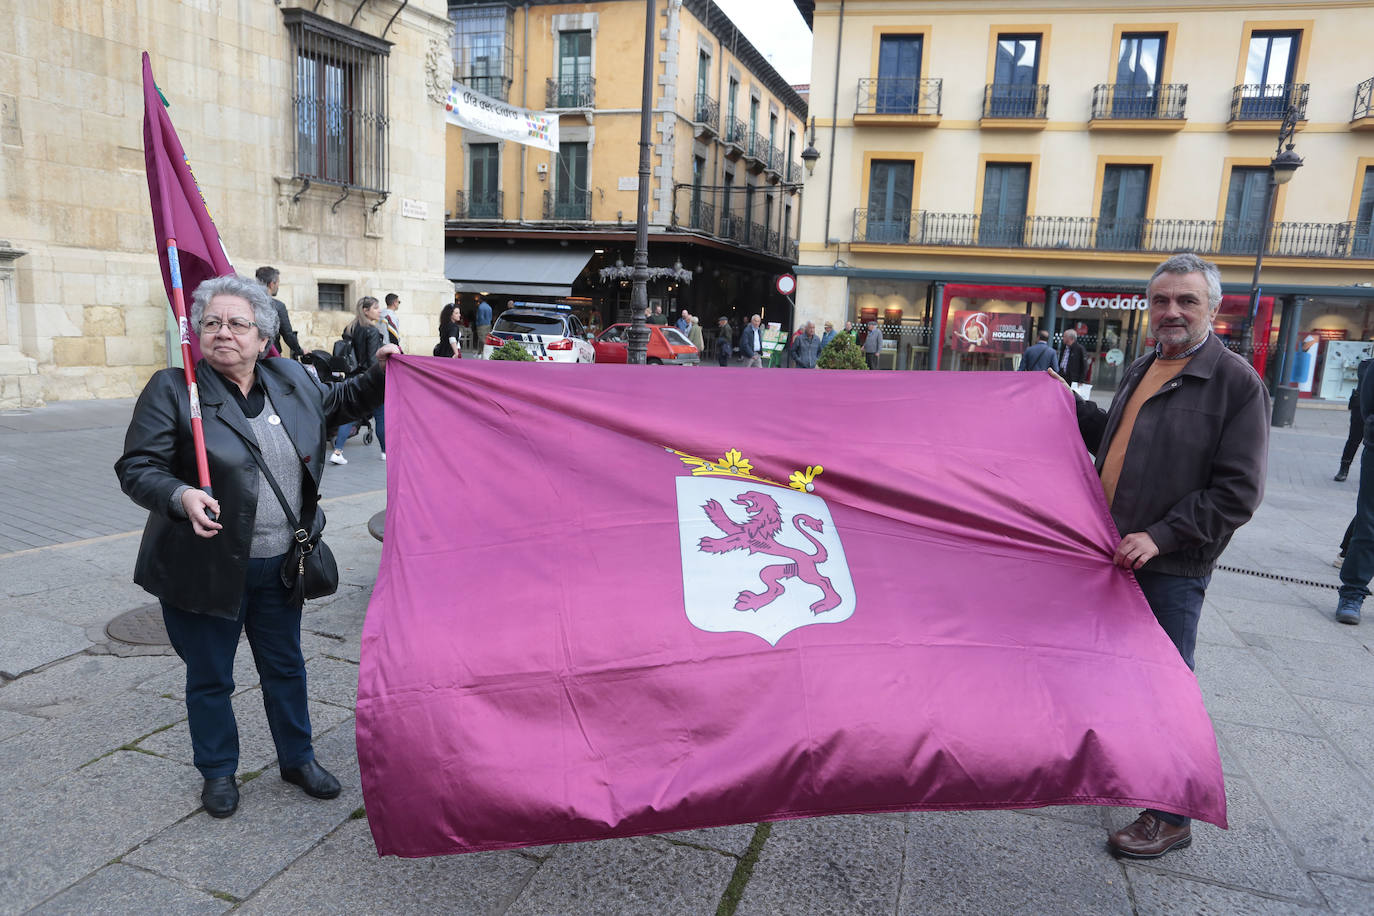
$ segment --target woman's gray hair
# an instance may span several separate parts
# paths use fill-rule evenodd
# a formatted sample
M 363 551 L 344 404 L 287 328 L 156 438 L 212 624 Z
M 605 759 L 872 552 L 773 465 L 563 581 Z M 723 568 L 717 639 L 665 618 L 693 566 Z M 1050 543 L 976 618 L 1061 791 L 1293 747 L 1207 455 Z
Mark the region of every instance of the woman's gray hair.
M 1163 273 L 1179 274 L 1198 273 L 1203 275 L 1206 284 L 1209 307 L 1215 309 L 1220 303 L 1222 298 L 1221 279 L 1220 271 L 1216 264 L 1206 260 L 1191 252 L 1183 252 L 1171 256 L 1155 269 L 1146 288 L 1147 297 L 1154 281 Z
M 260 339 L 271 340 L 276 337 L 279 329 L 278 317 L 264 286 L 252 279 L 237 275 L 226 275 L 205 280 L 196 289 L 192 298 L 190 324 L 198 332 L 205 308 L 215 296 L 224 295 L 245 299 L 251 305 Z

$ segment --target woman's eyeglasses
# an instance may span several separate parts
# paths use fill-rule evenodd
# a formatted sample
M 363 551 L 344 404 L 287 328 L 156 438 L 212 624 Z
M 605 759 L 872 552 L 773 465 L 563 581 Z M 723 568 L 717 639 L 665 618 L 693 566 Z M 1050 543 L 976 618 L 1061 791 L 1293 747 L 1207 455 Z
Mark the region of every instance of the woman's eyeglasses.
M 232 318 L 225 322 L 216 317 L 204 318 L 200 323 L 200 328 L 203 333 L 216 334 L 226 323 L 231 333 L 237 336 L 242 336 L 247 334 L 256 327 L 256 323 L 240 317 Z

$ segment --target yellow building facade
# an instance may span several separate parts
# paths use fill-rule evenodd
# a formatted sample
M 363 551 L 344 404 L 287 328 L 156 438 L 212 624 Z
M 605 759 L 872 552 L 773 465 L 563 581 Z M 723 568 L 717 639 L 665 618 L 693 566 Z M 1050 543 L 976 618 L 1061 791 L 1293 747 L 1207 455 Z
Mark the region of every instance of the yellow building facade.
M 588 312 L 592 326 L 622 319 L 629 304 L 623 268 L 632 262 L 637 207 L 645 4 L 608 0 L 593 3 L 542 2 L 503 4 L 450 2 L 456 82 L 521 108 L 549 111 L 559 116 L 559 152 L 508 142 L 451 124 L 446 136 L 447 270 L 467 313 L 481 292 L 498 308 L 511 301 L 573 301 Z M 786 321 L 786 302 L 772 292 L 772 280 L 796 261 L 805 104 L 710 0 L 672 0 L 656 3 L 649 203 L 651 299 L 668 314 L 687 307 L 711 328 L 718 313 L 737 317 L 763 309 Z
M 1148 339 L 1141 293 L 1154 266 L 1173 251 L 1193 250 L 1221 265 L 1226 294 L 1217 332 L 1241 350 L 1250 318 L 1250 278 L 1263 239 L 1262 291 L 1254 317 L 1254 364 L 1273 383 L 1290 381 L 1305 339 L 1364 341 L 1374 338 L 1374 234 L 1374 117 L 1370 117 L 1374 67 L 1366 48 L 1374 4 L 1327 2 L 1081 2 L 935 0 L 931 2 L 797 0 L 815 35 L 810 99 L 822 158 L 808 183 L 799 268 L 798 310 L 807 318 L 840 320 L 879 319 L 885 330 L 883 368 L 1010 368 L 1037 331 L 1076 328 L 1094 358 L 1095 381 L 1108 386 Z M 1287 184 L 1272 184 L 1270 168 L 1287 115 L 1295 152 L 1306 161 Z M 1306 393 L 1322 395 L 1320 371 Z M 1001 344 L 980 340 L 995 325 Z

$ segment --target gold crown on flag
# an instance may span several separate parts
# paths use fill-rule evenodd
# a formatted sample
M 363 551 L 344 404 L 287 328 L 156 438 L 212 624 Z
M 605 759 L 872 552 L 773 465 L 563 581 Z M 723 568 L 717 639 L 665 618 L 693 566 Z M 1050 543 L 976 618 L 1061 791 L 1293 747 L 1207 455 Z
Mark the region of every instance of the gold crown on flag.
M 824 471 L 821 465 L 808 466 L 803 470 L 793 471 L 787 483 L 755 475 L 752 463 L 737 449 L 730 449 L 717 461 L 696 457 L 671 448 L 666 450 L 678 456 L 683 463 L 692 468 L 692 477 L 712 476 L 748 480 L 769 485 L 789 488 L 808 493 L 814 491 L 814 480 Z

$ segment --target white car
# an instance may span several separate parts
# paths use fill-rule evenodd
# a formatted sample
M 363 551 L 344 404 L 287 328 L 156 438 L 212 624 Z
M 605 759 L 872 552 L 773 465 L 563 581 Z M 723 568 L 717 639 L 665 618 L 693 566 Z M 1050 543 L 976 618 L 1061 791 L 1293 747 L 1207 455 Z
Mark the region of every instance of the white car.
M 507 341 L 514 340 L 523 346 L 536 360 L 573 363 L 594 363 L 596 353 L 587 338 L 586 330 L 575 314 L 554 308 L 537 308 L 519 306 L 510 308 L 500 314 L 484 342 L 482 357 L 489 360 L 493 352 Z

